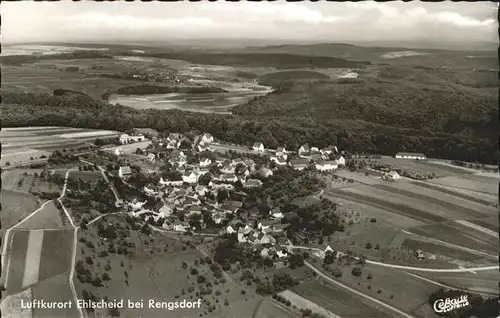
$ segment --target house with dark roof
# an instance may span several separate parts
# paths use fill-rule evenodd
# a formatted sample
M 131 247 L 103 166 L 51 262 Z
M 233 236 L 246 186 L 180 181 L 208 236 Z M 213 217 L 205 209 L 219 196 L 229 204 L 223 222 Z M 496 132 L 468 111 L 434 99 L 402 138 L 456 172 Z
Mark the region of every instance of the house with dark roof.
M 303 170 L 309 165 L 309 161 L 304 159 L 291 159 L 289 163 L 292 168 L 296 170 Z

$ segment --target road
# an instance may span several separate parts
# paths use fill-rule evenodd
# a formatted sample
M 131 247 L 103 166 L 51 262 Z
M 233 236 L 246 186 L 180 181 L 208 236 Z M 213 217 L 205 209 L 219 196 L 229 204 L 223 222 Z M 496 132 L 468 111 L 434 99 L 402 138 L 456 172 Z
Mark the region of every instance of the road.
M 318 274 L 322 278 L 327 281 L 337 286 L 347 290 L 360 296 L 371 301 L 388 309 L 398 314 L 402 317 L 411 318 L 416 318 L 386 303 L 364 294 L 339 282 L 336 281 L 324 274 L 310 263 L 305 261 L 304 264 Z
M 415 267 L 399 265 L 383 263 L 384 262 L 373 261 L 366 259 L 365 262 L 369 264 L 386 267 L 397 269 L 401 269 L 405 270 L 427 272 L 434 272 L 451 273 L 470 272 L 487 271 L 496 270 L 500 269 L 500 265 L 490 266 L 485 266 L 468 268 L 448 269 L 439 269 L 429 268 Z M 318 248 L 290 245 L 282 245 L 285 247 L 293 249 L 301 249 L 312 250 L 320 252 L 324 252 L 325 251 Z M 348 254 L 338 251 L 337 250 L 338 255 L 346 255 Z
M 120 201 L 120 199 L 116 190 L 109 180 L 105 172 L 106 172 L 106 170 L 100 166 L 97 166 L 106 182 L 108 183 L 115 197 L 116 202 L 117 201 Z M 83 159 L 79 158 L 79 161 L 83 163 L 88 164 L 93 166 L 94 164 L 94 163 L 87 161 Z

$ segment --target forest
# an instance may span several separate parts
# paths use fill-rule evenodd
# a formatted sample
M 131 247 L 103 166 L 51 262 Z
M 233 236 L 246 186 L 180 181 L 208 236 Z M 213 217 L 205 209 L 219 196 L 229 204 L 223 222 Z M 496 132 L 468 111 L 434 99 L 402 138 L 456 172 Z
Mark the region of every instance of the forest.
M 46 94 L 18 93 L 4 92 L 3 99 L 2 126 L 7 127 L 34 126 L 61 126 L 126 131 L 132 128 L 151 128 L 163 132 L 175 132 L 184 133 L 192 131 L 211 132 L 214 137 L 229 142 L 249 146 L 258 141 L 262 141 L 267 149 L 285 145 L 288 149 L 296 149 L 306 142 L 321 148 L 334 144 L 341 149 L 354 153 L 366 153 L 392 155 L 400 151 L 415 152 L 424 152 L 429 157 L 492 164 L 496 164 L 498 151 L 497 140 L 497 132 L 494 130 L 496 119 L 494 110 L 490 110 L 488 115 L 489 104 L 485 101 L 483 107 L 484 118 L 478 115 L 481 111 L 472 112 L 463 106 L 463 114 L 470 114 L 468 119 L 461 119 L 451 112 L 436 113 L 437 120 L 423 112 L 419 122 L 423 122 L 424 127 L 406 128 L 404 123 L 417 123 L 417 114 L 406 114 L 402 111 L 387 112 L 383 120 L 388 120 L 386 116 L 393 116 L 390 123 L 378 123 L 374 120 L 368 120 L 384 110 L 366 108 L 356 117 L 356 113 L 348 109 L 343 111 L 351 117 L 321 118 L 316 115 L 291 117 L 287 116 L 257 114 L 258 110 L 248 113 L 237 111 L 235 115 L 206 114 L 173 110 L 159 110 L 155 109 L 139 110 L 119 105 L 114 106 L 85 96 L 55 96 Z M 450 124 L 459 122 L 465 125 L 470 122 L 467 133 L 449 133 L 440 126 L 447 122 L 453 128 L 458 126 Z M 430 120 L 437 126 L 432 129 Z M 273 98 L 272 94 L 262 98 Z

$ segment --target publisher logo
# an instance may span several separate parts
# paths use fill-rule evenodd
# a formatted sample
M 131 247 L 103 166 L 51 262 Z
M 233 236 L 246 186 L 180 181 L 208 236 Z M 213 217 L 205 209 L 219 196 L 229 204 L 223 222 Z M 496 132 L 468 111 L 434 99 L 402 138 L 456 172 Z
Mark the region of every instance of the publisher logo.
M 447 313 L 453 310 L 464 307 L 469 305 L 468 297 L 467 295 L 463 295 L 458 298 L 453 298 L 439 299 L 434 302 L 433 308 L 436 313 Z

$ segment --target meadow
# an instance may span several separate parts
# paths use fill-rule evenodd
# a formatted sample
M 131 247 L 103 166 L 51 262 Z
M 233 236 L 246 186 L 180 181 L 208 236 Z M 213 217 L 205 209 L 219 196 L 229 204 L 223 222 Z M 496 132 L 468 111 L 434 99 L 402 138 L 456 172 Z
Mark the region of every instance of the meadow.
M 56 207 L 54 201 L 50 201 L 43 206 L 39 211 L 18 225 L 18 229 L 28 229 L 32 230 L 37 229 L 67 229 L 71 228 L 69 221 L 64 213 Z
M 117 137 L 120 133 L 115 131 L 86 129 L 63 127 L 54 127 L 48 126 L 46 127 L 3 128 L 0 134 L 2 141 L 2 157 L 0 160 L 2 167 L 23 163 L 28 164 L 34 160 L 48 157 L 53 151 L 81 151 L 90 149 L 93 145 L 93 141 L 98 138 L 104 138 Z
M 29 215 L 31 213 L 40 207 L 39 200 L 32 195 L 4 190 L 2 190 L 1 197 L 2 206 L 1 215 L 1 223 L 3 228 L 9 228 L 13 226 Z
M 291 289 L 293 292 L 302 297 L 341 317 L 387 317 L 387 313 L 378 310 L 367 304 L 367 301 L 362 298 L 345 291 L 331 284 L 324 283 L 320 280 L 315 280 L 310 282 L 298 285 Z
M 62 317 L 78 317 L 78 312 L 75 306 L 73 295 L 69 283 L 69 274 L 66 272 L 46 279 L 33 286 L 33 297 L 48 302 L 59 302 L 72 301 L 73 303 L 72 308 L 53 309 L 45 308 L 38 308 L 33 311 L 34 317 Z

